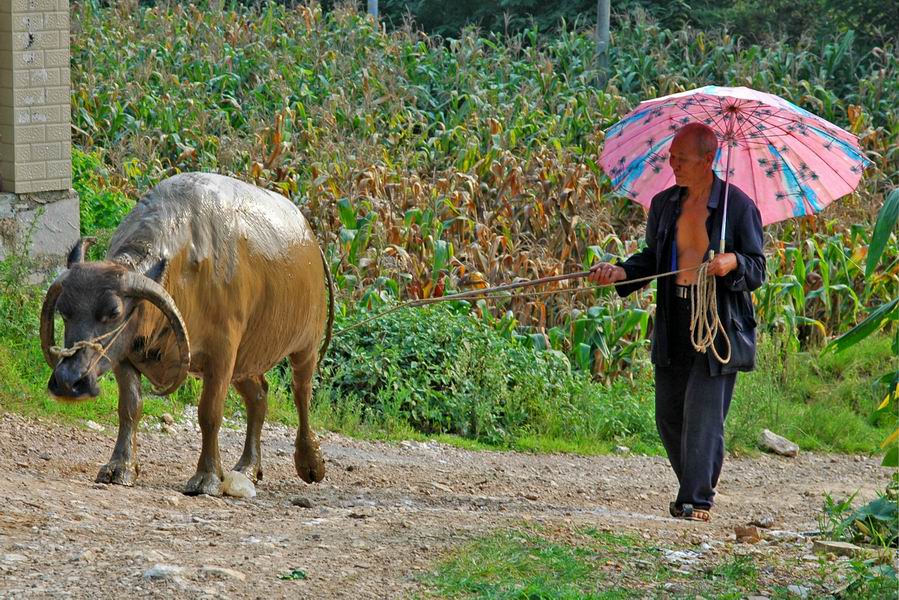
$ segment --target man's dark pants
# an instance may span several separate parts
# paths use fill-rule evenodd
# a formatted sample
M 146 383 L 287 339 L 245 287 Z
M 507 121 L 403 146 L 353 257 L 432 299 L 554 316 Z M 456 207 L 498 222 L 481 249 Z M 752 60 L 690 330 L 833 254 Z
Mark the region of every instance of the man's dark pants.
M 709 376 L 708 356 L 695 351 L 690 340 L 690 298 L 674 298 L 669 326 L 672 363 L 669 367 L 656 366 L 655 375 L 656 425 L 680 485 L 676 501 L 677 505 L 692 504 L 694 508 L 710 509 L 724 458 L 724 423 L 729 407 L 737 373 Z

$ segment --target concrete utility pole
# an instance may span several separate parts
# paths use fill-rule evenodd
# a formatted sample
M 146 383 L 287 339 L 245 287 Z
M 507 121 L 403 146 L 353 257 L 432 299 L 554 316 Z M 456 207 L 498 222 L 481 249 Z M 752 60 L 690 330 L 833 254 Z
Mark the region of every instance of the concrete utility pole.
M 30 256 L 38 259 L 38 268 L 45 268 L 63 264 L 68 252 L 79 236 L 79 207 L 77 194 L 72 190 L 69 16 L 69 0 L 0 0 L 0 260 L 13 251 L 27 250 Z
M 373 16 L 377 20 L 378 18 L 378 0 L 368 0 L 368 13 Z
M 610 42 L 610 36 L 609 32 L 610 22 L 610 0 L 597 0 L 597 22 L 596 45 L 596 64 L 599 85 L 604 88 L 608 80 L 608 53 Z

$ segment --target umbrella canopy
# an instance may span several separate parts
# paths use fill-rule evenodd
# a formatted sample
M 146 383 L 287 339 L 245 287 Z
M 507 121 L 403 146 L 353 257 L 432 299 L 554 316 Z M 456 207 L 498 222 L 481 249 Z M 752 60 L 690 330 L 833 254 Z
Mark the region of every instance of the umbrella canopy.
M 720 141 L 713 169 L 720 178 L 739 187 L 756 201 L 764 224 L 815 213 L 856 188 L 869 161 L 859 147 L 856 136 L 777 96 L 741 87 L 707 86 L 643 102 L 606 132 L 600 163 L 621 193 L 647 207 L 655 194 L 674 184 L 674 175 L 668 163 L 668 151 L 676 130 L 691 122 L 704 123 L 715 131 Z

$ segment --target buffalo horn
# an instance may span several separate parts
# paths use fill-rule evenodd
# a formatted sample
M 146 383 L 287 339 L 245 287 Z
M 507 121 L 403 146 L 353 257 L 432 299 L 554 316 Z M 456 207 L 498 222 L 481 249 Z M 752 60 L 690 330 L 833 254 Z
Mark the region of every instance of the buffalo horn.
M 179 311 L 171 297 L 163 287 L 149 278 L 141 274 L 130 272 L 125 275 L 123 283 L 123 295 L 146 300 L 150 302 L 160 310 L 167 318 L 175 335 L 180 355 L 180 362 L 178 375 L 170 386 L 164 390 L 157 392 L 161 395 L 171 394 L 183 383 L 187 376 L 190 363 L 190 348 L 188 336 L 184 322 Z

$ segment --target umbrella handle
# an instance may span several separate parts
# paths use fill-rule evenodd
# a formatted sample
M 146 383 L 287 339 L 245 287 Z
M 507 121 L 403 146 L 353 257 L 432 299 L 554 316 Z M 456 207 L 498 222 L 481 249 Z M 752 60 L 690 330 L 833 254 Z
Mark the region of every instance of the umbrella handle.
M 725 185 L 724 204 L 719 247 L 719 253 L 723 254 L 725 251 L 725 242 L 729 188 L 729 177 L 731 158 L 731 143 L 725 138 L 725 142 L 727 145 L 727 156 L 725 172 Z

